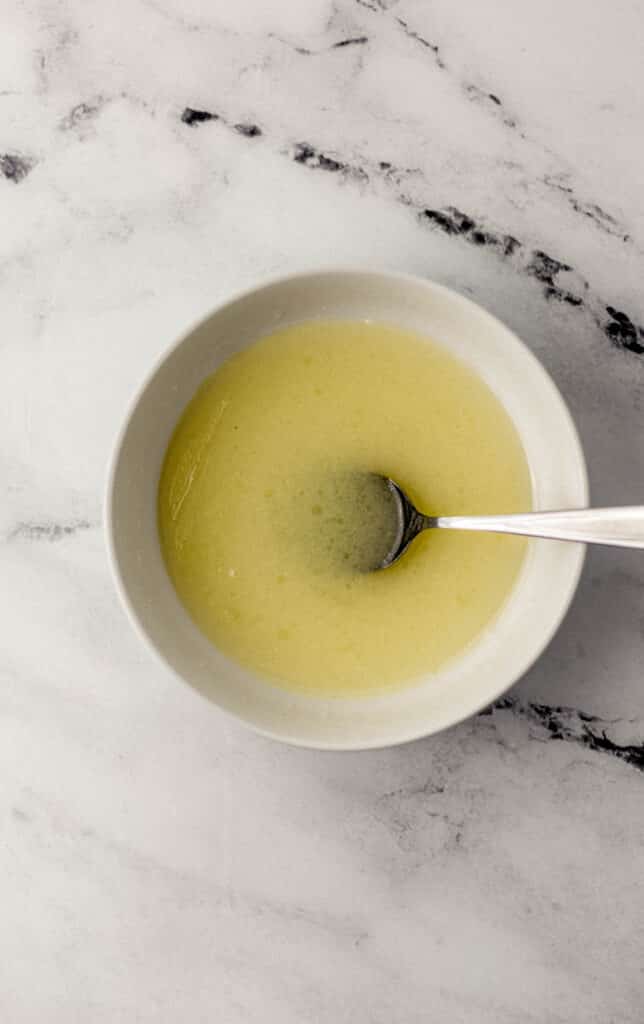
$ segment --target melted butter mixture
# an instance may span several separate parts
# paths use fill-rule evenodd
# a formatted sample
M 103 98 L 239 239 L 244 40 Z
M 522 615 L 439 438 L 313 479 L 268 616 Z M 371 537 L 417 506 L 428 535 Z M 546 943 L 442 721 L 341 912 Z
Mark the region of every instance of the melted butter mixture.
M 365 573 L 362 568 L 387 549 L 392 530 L 391 508 L 371 474 L 381 474 L 397 480 L 420 509 L 430 514 L 476 514 L 523 511 L 532 507 L 529 473 L 518 435 L 504 408 L 481 379 L 440 346 L 400 328 L 368 322 L 314 321 L 297 324 L 260 340 L 227 362 L 201 386 L 182 416 L 169 445 L 159 485 L 159 531 L 164 558 L 176 590 L 197 625 L 224 653 L 280 686 L 321 696 L 372 694 L 406 685 L 461 653 L 497 615 L 517 579 L 527 544 L 521 538 L 435 530 L 417 539 L 399 563 L 386 570 Z

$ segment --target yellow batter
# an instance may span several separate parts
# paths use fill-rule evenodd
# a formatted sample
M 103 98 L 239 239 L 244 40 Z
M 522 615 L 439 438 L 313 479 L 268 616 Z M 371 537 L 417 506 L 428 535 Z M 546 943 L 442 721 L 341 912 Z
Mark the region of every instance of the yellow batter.
M 463 651 L 498 612 L 516 581 L 526 544 L 518 538 L 435 530 L 417 539 L 399 563 L 387 570 L 365 573 L 360 568 L 388 521 L 364 471 L 384 474 L 397 480 L 422 510 L 434 515 L 525 511 L 532 505 L 529 473 L 520 441 L 506 412 L 482 380 L 440 346 L 396 327 L 366 322 L 314 321 L 294 325 L 262 339 L 230 360 L 202 385 L 183 415 L 169 445 L 159 485 L 159 531 L 165 562 L 178 594 L 199 627 L 224 652 L 262 676 L 293 690 L 324 696 L 369 694 L 405 685 Z

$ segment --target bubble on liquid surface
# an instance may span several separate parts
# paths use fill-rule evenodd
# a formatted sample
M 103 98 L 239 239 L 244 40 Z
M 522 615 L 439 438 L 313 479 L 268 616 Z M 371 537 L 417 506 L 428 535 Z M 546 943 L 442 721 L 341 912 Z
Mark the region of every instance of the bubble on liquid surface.
M 395 542 L 398 530 L 397 501 L 389 489 L 385 478 L 374 473 L 351 469 L 335 470 L 323 469 L 312 475 L 306 486 L 296 486 L 291 500 L 282 504 L 283 515 L 276 526 L 280 533 L 286 557 L 308 563 L 317 575 L 363 573 L 378 567 Z

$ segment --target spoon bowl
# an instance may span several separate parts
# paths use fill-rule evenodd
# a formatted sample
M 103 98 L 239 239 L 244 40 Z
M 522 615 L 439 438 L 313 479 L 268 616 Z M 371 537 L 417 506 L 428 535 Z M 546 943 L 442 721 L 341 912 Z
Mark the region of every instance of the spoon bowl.
M 395 518 L 396 526 L 393 543 L 388 546 L 381 560 L 379 560 L 375 568 L 388 568 L 401 557 L 418 534 L 437 525 L 437 520 L 420 512 L 406 494 L 400 485 L 390 478 L 382 478 L 387 490 L 392 506 L 392 513 Z

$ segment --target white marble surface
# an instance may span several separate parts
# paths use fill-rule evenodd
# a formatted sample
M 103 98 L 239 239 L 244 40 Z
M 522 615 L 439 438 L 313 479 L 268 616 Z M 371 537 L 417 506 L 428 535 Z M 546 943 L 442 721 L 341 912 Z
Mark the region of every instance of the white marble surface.
M 641 1024 L 643 1010 L 644 870 L 644 558 L 633 553 L 593 552 L 569 620 L 540 662 L 497 709 L 441 736 L 400 749 L 344 757 L 282 748 L 248 734 L 160 673 L 129 630 L 108 576 L 101 529 L 101 491 L 108 451 L 127 400 L 148 365 L 185 325 L 232 290 L 266 273 L 333 262 L 395 267 L 431 276 L 471 294 L 514 327 L 549 367 L 576 415 L 586 448 L 595 500 L 644 502 L 643 388 L 644 384 L 644 228 L 641 57 L 644 10 L 629 0 L 451 3 L 447 0 L 134 0 L 119 6 L 88 0 L 7 0 L 0 9 L 0 702 L 0 1019 L 7 1024 L 116 1024 L 120 1022 L 404 1024 Z M 216 115 L 197 122 L 186 110 Z

